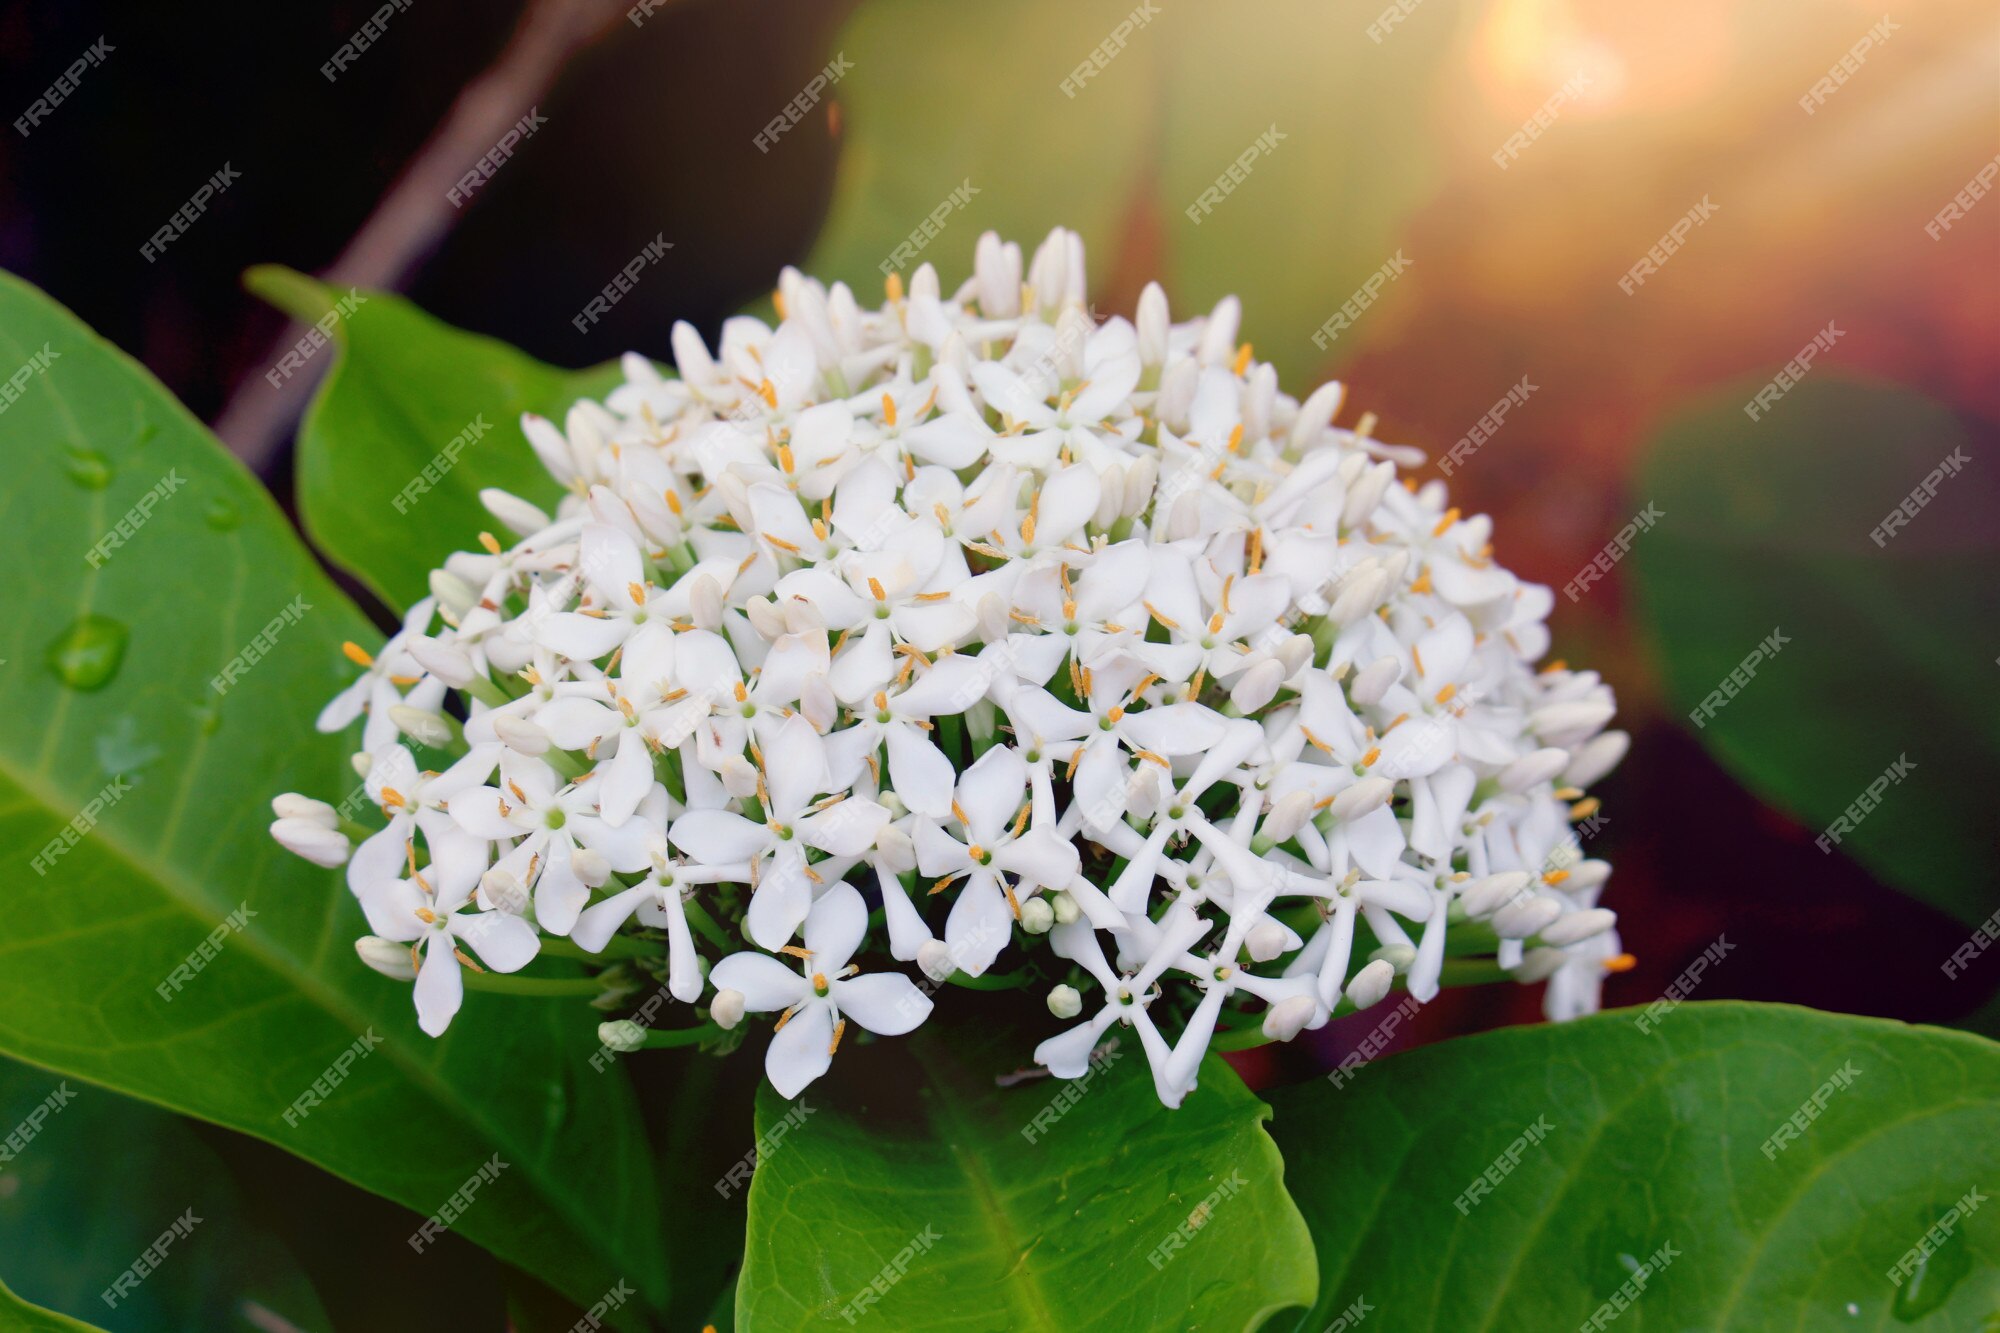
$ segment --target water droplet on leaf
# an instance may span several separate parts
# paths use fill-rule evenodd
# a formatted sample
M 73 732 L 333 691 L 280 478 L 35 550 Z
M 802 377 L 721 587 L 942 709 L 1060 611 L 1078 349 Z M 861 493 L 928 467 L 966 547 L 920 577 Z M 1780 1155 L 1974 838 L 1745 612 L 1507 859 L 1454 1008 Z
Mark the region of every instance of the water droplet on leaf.
M 88 691 L 100 689 L 114 677 L 120 667 L 130 632 L 122 623 L 103 616 L 86 615 L 73 622 L 49 645 L 46 658 L 48 664 L 62 683 L 73 689 Z

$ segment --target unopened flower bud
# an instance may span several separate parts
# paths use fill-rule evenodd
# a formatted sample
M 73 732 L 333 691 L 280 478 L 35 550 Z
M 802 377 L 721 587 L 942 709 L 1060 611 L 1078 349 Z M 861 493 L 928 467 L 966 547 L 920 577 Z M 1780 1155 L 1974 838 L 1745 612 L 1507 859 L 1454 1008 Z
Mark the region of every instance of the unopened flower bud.
M 1310 995 L 1292 995 L 1272 1006 L 1265 1016 L 1262 1029 L 1265 1036 L 1276 1041 L 1290 1041 L 1312 1021 L 1318 1007 Z
M 598 1028 L 598 1038 L 603 1046 L 617 1052 L 630 1052 L 643 1048 L 647 1032 L 640 1024 L 626 1018 L 601 1023 Z
M 1384 655 L 1357 673 L 1350 687 L 1350 693 L 1355 703 L 1366 706 L 1372 706 L 1380 702 L 1383 696 L 1399 677 L 1402 665 L 1393 657 Z
M 1578 787 L 1588 787 L 1607 774 L 1624 756 L 1630 746 L 1630 735 L 1622 731 L 1607 731 L 1598 735 L 1573 751 L 1570 764 L 1561 776 L 1564 783 Z
M 313 818 L 290 817 L 277 819 L 270 827 L 271 835 L 286 849 L 319 866 L 333 868 L 346 864 L 350 851 L 349 840 L 339 831 Z
M 787 633 L 783 614 L 772 599 L 767 596 L 748 600 L 743 609 L 752 626 L 760 636 L 769 641 L 773 641 Z
M 882 868 L 893 874 L 906 873 L 916 868 L 916 857 L 912 841 L 905 831 L 891 824 L 883 827 L 876 836 L 875 849 Z M 887 806 L 889 793 L 880 800 Z
M 1562 904 L 1549 896 L 1535 895 L 1510 902 L 1494 913 L 1492 923 L 1495 934 L 1504 939 L 1525 939 L 1539 933 L 1562 914 Z
M 337 809 L 328 803 L 293 792 L 288 792 L 275 797 L 272 802 L 273 813 L 280 819 L 302 819 L 317 823 L 329 829 L 337 828 L 339 822 Z
M 1461 889 L 1459 896 L 1467 916 L 1476 919 L 1490 914 L 1523 892 L 1532 878 L 1524 871 L 1508 871 L 1471 881 Z
M 724 1030 L 734 1029 L 743 1019 L 745 1012 L 745 999 L 741 992 L 733 989 L 722 989 L 715 994 L 710 1005 L 710 1018 Z
M 1054 909 L 1043 897 L 1036 896 L 1022 903 L 1020 910 L 1020 924 L 1029 934 L 1044 934 L 1051 929 L 1055 921 Z
M 1245 947 L 1252 960 L 1259 963 L 1270 961 L 1284 952 L 1289 942 L 1287 930 L 1276 921 L 1267 919 L 1250 930 L 1245 940 Z
M 1330 804 L 1329 813 L 1336 822 L 1355 820 L 1372 813 L 1388 803 L 1394 792 L 1394 784 L 1385 778 L 1371 776 L 1360 779 L 1339 793 Z
M 1550 705 L 1530 713 L 1528 720 L 1529 726 L 1547 745 L 1574 748 L 1595 735 L 1615 715 L 1615 708 L 1607 702 L 1577 701 Z
M 1560 947 L 1575 944 L 1599 935 L 1612 928 L 1616 922 L 1616 913 L 1607 909 L 1595 908 L 1566 914 L 1541 930 L 1541 939 L 1549 946 Z
M 1081 908 L 1067 891 L 1060 891 L 1053 896 L 1052 907 L 1055 919 L 1058 923 L 1066 925 L 1073 923 L 1081 914 Z
M 551 749 L 552 741 L 547 731 L 535 722 L 512 713 L 502 713 L 494 716 L 492 725 L 494 733 L 500 741 L 513 750 L 527 756 L 539 756 Z
M 578 878 L 586 885 L 593 888 L 601 887 L 611 878 L 612 866 L 605 856 L 591 848 L 579 846 L 572 852 L 571 865 Z
M 1074 988 L 1066 984 L 1059 984 L 1050 990 L 1046 1001 L 1048 1009 L 1054 1017 L 1063 1020 L 1072 1019 L 1080 1013 L 1082 1005 L 1080 993 Z
M 392 979 L 402 981 L 413 981 L 417 973 L 408 946 L 373 935 L 365 935 L 355 941 L 355 949 L 362 963 L 379 973 Z
M 954 975 L 958 969 L 957 964 L 945 942 L 933 938 L 925 941 L 918 950 L 917 961 L 921 970 L 934 981 L 942 982 Z
M 444 569 L 434 569 L 429 576 L 429 589 L 437 599 L 441 611 L 454 621 L 463 617 L 479 600 L 479 591 L 465 580 Z
M 527 537 L 547 529 L 553 521 L 539 507 L 503 489 L 489 487 L 479 491 L 479 499 L 488 512 L 519 536 Z
M 1386 996 L 1394 982 L 1395 970 L 1389 962 L 1380 959 L 1370 962 L 1358 971 L 1346 988 L 1346 999 L 1357 1009 L 1369 1008 Z
M 1569 751 L 1548 746 L 1515 760 L 1502 770 L 1498 778 L 1501 789 L 1511 793 L 1518 793 L 1546 782 L 1561 774 L 1570 761 Z
M 1554 975 L 1567 962 L 1567 956 L 1561 948 L 1541 947 L 1526 951 L 1520 963 L 1510 972 L 1516 981 L 1526 984 L 1542 981 Z
M 1290 793 L 1275 803 L 1265 817 L 1260 831 L 1263 837 L 1275 846 L 1293 839 L 1313 813 L 1314 796 L 1311 791 L 1301 790 Z
M 1288 673 L 1276 659 L 1268 658 L 1242 674 L 1232 688 L 1230 696 L 1232 704 L 1243 714 L 1255 713 L 1272 699 Z
M 475 679 L 476 673 L 472 660 L 464 651 L 452 645 L 427 636 L 411 636 L 406 645 L 411 655 L 424 669 L 454 688 L 465 688 Z
M 423 745 L 441 749 L 451 746 L 454 739 L 453 729 L 441 715 L 407 705 L 391 706 L 389 713 L 390 719 L 403 734 Z
M 1375 949 L 1370 956 L 1371 962 L 1381 962 L 1386 964 L 1399 974 L 1407 971 L 1414 962 L 1417 955 L 1416 949 L 1406 944 L 1386 944 Z

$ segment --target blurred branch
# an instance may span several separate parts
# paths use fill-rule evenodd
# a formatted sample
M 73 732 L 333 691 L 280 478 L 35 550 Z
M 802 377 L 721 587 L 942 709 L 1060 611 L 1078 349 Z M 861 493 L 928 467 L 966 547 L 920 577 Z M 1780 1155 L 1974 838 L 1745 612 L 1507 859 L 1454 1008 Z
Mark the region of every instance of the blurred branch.
M 452 207 L 446 194 L 523 114 L 545 97 L 571 57 L 603 36 L 624 11 L 618 0 L 529 0 L 515 29 L 496 61 L 462 90 L 438 125 L 335 260 L 319 276 L 329 284 L 397 290 L 445 237 L 464 210 Z M 255 469 L 267 463 L 298 416 L 329 359 L 317 360 L 273 389 L 261 373 L 301 337 L 306 326 L 295 322 L 286 325 L 251 375 L 237 385 L 216 421 L 216 432 L 238 457 Z

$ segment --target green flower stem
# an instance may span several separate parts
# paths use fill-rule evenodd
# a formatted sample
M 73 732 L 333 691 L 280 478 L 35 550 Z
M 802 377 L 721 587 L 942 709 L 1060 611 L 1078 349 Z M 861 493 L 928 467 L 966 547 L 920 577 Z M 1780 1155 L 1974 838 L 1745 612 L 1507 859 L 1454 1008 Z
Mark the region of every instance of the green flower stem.
M 1024 988 L 1033 984 L 1035 979 L 1025 972 L 1006 974 L 987 974 L 975 977 L 961 972 L 954 972 L 947 980 L 950 984 L 979 991 L 994 991 Z
M 607 959 L 653 957 L 661 953 L 654 943 L 627 936 L 614 936 L 600 953 L 593 954 L 571 940 L 553 936 L 543 936 L 539 952 L 552 956 L 588 961 L 602 961 Z
M 571 996 L 594 996 L 605 990 L 605 982 L 595 977 L 558 978 L 466 970 L 463 975 L 466 989 L 512 995 L 546 997 Z
M 696 1027 L 680 1029 L 646 1029 L 642 1047 L 649 1049 L 685 1047 L 721 1037 L 725 1030 L 711 1021 Z
M 466 687 L 466 691 L 482 702 L 493 707 L 500 707 L 512 702 L 512 697 L 497 683 L 488 677 L 476 675 Z
M 1440 984 L 1447 987 L 1486 984 L 1513 979 L 1510 973 L 1502 969 L 1493 958 L 1465 958 L 1461 959 L 1448 959 L 1443 963 Z
M 726 933 L 721 929 L 703 906 L 694 897 L 684 900 L 684 911 L 689 922 L 702 936 L 727 953 L 736 951 L 740 946 L 730 940 Z

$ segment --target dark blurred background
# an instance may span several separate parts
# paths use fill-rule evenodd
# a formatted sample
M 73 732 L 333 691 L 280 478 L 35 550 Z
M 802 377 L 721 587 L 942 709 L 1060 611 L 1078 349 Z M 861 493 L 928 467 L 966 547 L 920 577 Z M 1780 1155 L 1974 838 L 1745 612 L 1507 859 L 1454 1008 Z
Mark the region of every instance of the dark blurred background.
M 1455 504 L 1495 515 L 1500 558 L 1523 575 L 1561 587 L 1645 499 L 1633 481 L 1661 422 L 1695 394 L 1764 382 L 1831 317 L 1842 325 L 1837 372 L 1918 391 L 1951 414 L 1975 462 L 1924 518 L 1950 545 L 1991 554 L 2000 524 L 2000 204 L 1977 205 L 1942 238 L 1923 227 L 2000 149 L 2000 36 L 1990 6 L 1941 2 L 1913 8 L 1811 115 L 1797 102 L 1883 15 L 1858 4 L 1693 0 L 1667 7 L 1532 0 L 1423 0 L 1376 42 L 1376 7 L 1255 1 L 1201 9 L 1202 42 L 1175 39 L 1172 3 L 1067 108 L 1047 82 L 1013 88 L 1012 46 L 1054 46 L 1067 69 L 1130 8 L 819 3 L 808 0 L 681 0 L 645 14 L 594 2 L 493 5 L 416 0 L 333 82 L 319 70 L 381 5 L 0 4 L 0 109 L 15 117 L 101 37 L 112 52 L 31 132 L 0 132 L 0 265 L 28 277 L 146 365 L 284 495 L 295 400 L 278 401 L 264 384 L 286 321 L 241 289 L 242 270 L 265 261 L 402 291 L 436 316 L 573 367 L 635 349 L 664 360 L 674 319 L 704 330 L 766 295 L 781 265 L 821 256 L 869 302 L 879 290 L 869 211 L 887 211 L 902 236 L 936 199 L 897 173 L 898 131 L 945 181 L 971 178 L 988 196 L 923 255 L 955 286 L 979 229 L 1022 219 L 1087 231 L 1099 311 L 1128 312 L 1144 279 L 1163 274 L 1183 318 L 1232 287 L 1216 236 L 1238 237 L 1238 260 L 1341 230 L 1317 205 L 1284 211 L 1285 189 L 1361 197 L 1392 181 L 1410 197 L 1388 248 L 1362 246 L 1358 277 L 1404 246 L 1415 266 L 1324 356 L 1287 329 L 1280 357 L 1292 393 L 1336 372 L 1385 438 L 1443 451 L 1522 375 L 1545 387 L 1451 483 Z M 1996 1031 L 1997 960 L 1952 982 L 1940 970 L 1970 924 L 1813 845 L 1818 830 L 1743 787 L 1664 702 L 1660 635 L 1642 622 L 1624 565 L 1580 603 L 1557 598 L 1555 653 L 1614 682 L 1633 752 L 1599 791 L 1610 822 L 1588 850 L 1616 864 L 1607 896 L 1638 966 L 1606 981 L 1606 1004 L 1646 1004 L 1720 935 L 1737 949 L 1702 981 L 1699 998 L 1772 1001 Z M 1418 61 L 1425 71 L 1342 113 L 1339 153 L 1302 130 L 1197 232 L 1178 207 L 1281 111 L 1248 104 L 1231 62 L 1285 60 L 1284 78 L 1343 80 L 1327 32 L 1345 60 Z M 463 210 L 399 185 L 444 125 L 507 127 L 533 106 L 548 120 Z M 1539 992 L 1508 987 L 1455 995 L 1423 1011 L 1411 1040 L 1536 1018 Z M 1086 220 L 1065 214 L 1064 182 L 1090 166 L 1070 138 L 1135 143 L 1124 199 Z M 656 233 L 675 248 L 601 323 L 579 334 L 570 317 Z M 1302 1073 L 1368 1029 L 1364 1014 L 1309 1042 L 1241 1059 L 1253 1081 Z M 226 161 L 242 176 L 153 264 L 138 253 L 150 232 Z M 1635 296 L 1615 283 L 1674 220 L 1711 195 L 1719 210 Z M 856 68 L 766 153 L 751 140 L 840 48 Z M 1489 154 L 1579 71 L 1592 89 L 1502 172 Z M 1270 298 L 1331 313 L 1357 285 L 1304 273 Z M 1215 150 L 1184 171 L 1190 122 L 1241 113 Z M 2000 677 L 1952 705 L 1991 728 Z M 1887 680 L 1843 707 L 1897 710 L 1900 683 Z M 1258 292 L 1251 284 L 1244 336 L 1259 338 Z M 1974 835 L 2000 852 L 2000 817 Z M 415 212 L 386 227 L 384 198 Z M 939 41 L 962 21 L 966 51 Z

